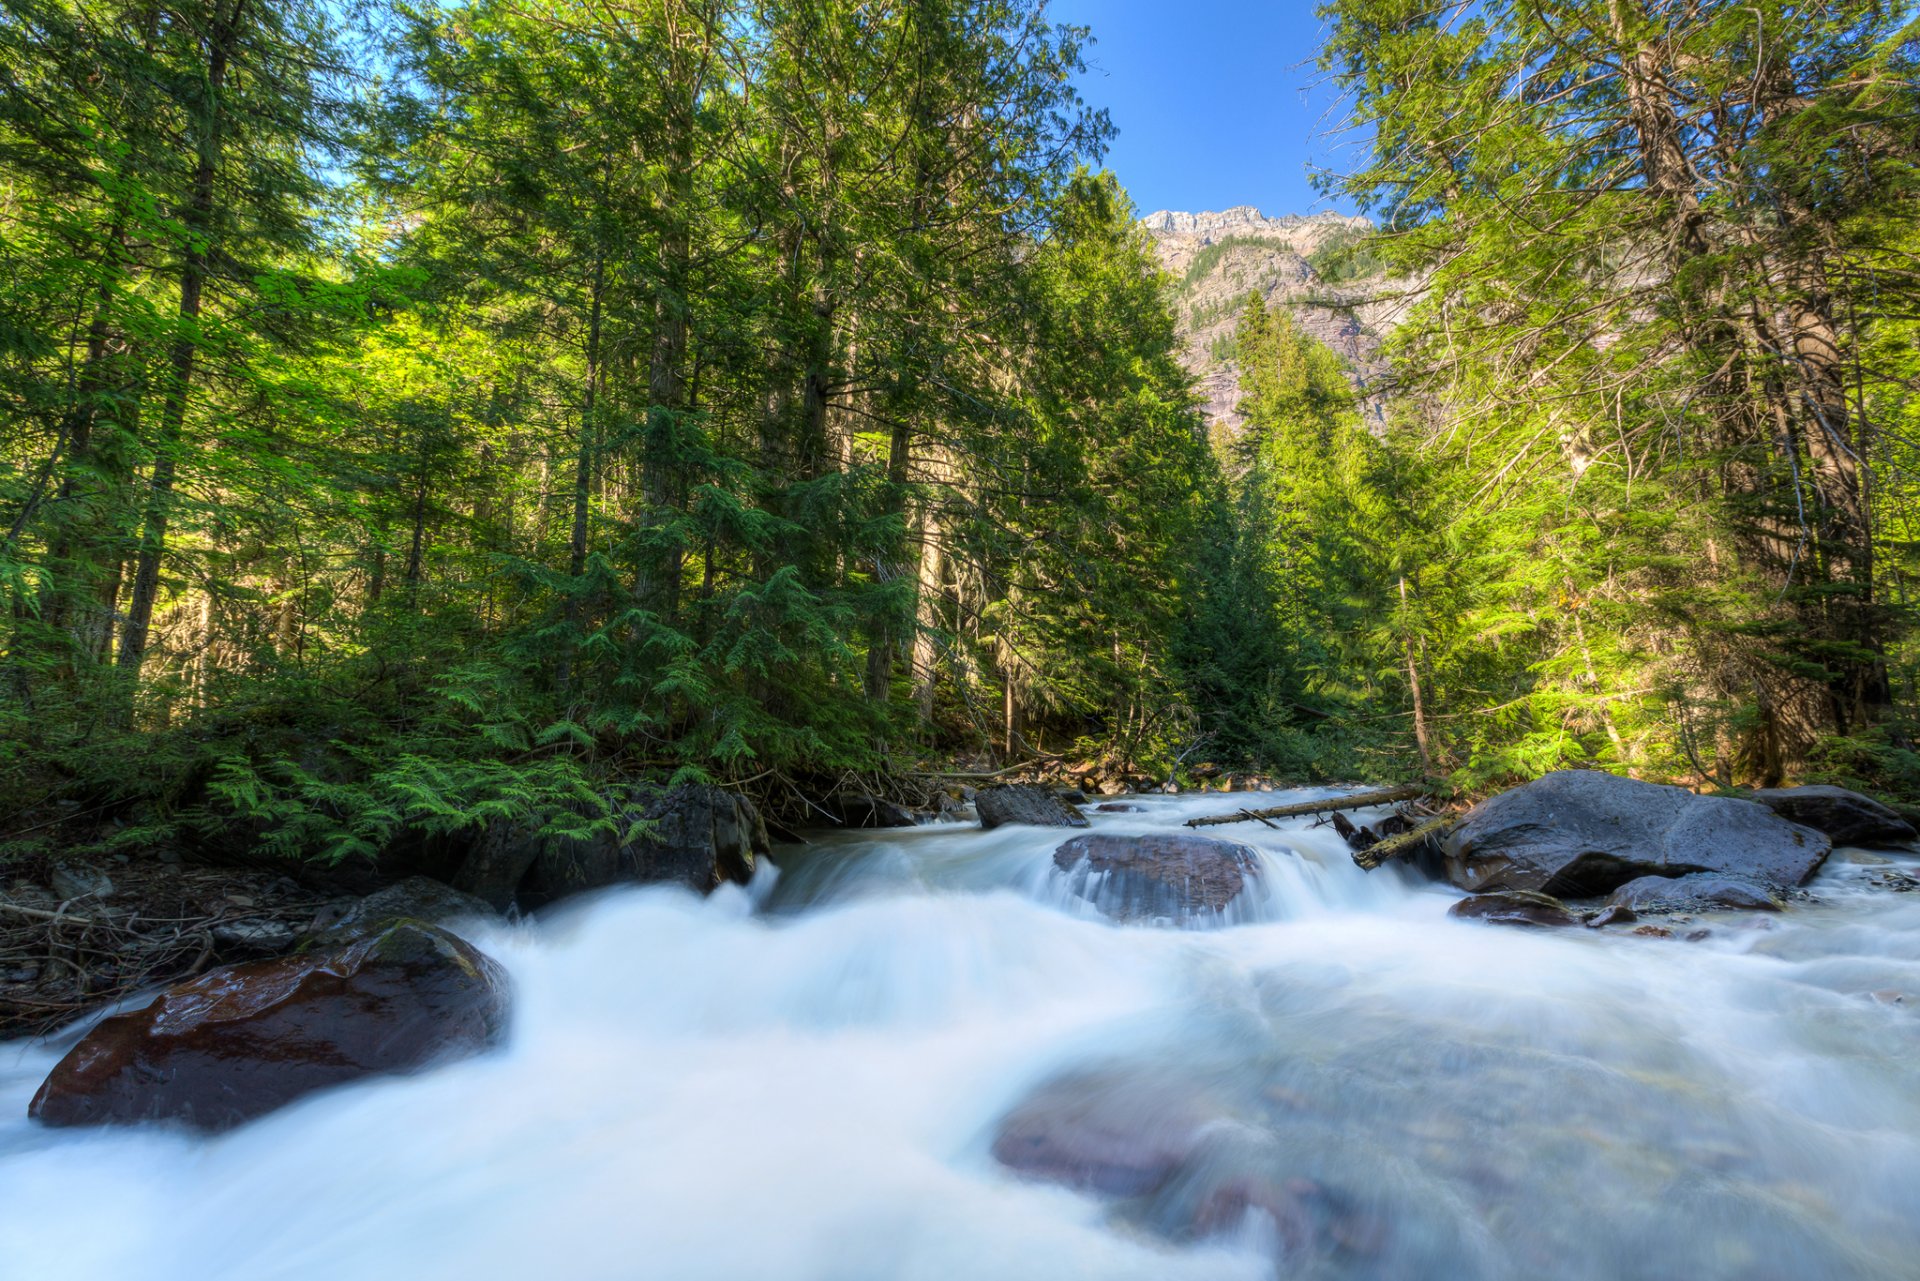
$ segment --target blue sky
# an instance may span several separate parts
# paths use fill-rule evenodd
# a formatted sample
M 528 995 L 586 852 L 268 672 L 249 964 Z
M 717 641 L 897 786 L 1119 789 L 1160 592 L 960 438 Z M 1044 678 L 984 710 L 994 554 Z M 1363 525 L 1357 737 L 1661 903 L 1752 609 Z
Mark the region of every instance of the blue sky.
M 1053 0 L 1049 11 L 1054 20 L 1090 26 L 1096 38 L 1081 91 L 1091 105 L 1107 108 L 1120 132 L 1106 161 L 1130 191 L 1141 213 L 1166 208 L 1192 211 L 1252 203 L 1271 215 L 1344 208 L 1315 194 L 1306 177 L 1309 159 L 1338 166 L 1343 154 L 1330 139 L 1332 94 L 1311 87 L 1318 74 L 1313 62 L 1323 28 L 1311 0 Z

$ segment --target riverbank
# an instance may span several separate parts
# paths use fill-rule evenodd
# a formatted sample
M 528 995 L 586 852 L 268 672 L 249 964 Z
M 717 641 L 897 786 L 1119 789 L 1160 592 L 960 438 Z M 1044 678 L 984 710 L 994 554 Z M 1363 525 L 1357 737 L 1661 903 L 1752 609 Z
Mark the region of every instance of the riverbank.
M 1084 1275 L 1182 1281 L 1445 1277 L 1743 1281 L 1778 1276 L 1896 1280 L 1920 1248 L 1919 894 L 1892 892 L 1894 878 L 1920 872 L 1912 853 L 1838 850 L 1784 913 L 1695 912 L 1700 941 L 1611 930 L 1520 930 L 1449 919 L 1459 893 L 1393 864 L 1365 874 L 1333 828 L 1304 818 L 1232 829 L 1259 857 L 1257 912 L 1242 925 L 1207 931 L 1112 925 L 1055 865 L 1072 831 L 950 823 L 821 837 L 707 897 L 664 888 L 609 891 L 532 920 L 467 929 L 512 979 L 513 1030 L 499 1051 L 427 1074 L 332 1091 L 212 1141 L 161 1128 L 78 1135 L 29 1127 L 23 1108 L 62 1045 L 9 1048 L 0 1067 L 0 1178 L 20 1193 L 0 1204 L 0 1227 L 25 1275 L 184 1281 L 353 1275 L 508 1276 L 554 1270 L 589 1281 L 652 1275 L 797 1281 Z M 1121 1191 L 1007 1164 L 1007 1136 L 1035 1134 L 1059 1151 L 1098 1142 L 1104 1169 L 1136 1171 Z M 1137 810 L 1088 812 L 1096 836 L 1168 835 L 1221 806 L 1213 797 L 1130 797 Z

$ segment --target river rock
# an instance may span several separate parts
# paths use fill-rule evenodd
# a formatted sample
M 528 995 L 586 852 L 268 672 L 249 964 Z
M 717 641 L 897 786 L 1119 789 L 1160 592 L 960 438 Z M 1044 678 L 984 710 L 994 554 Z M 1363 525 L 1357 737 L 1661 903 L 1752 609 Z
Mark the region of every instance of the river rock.
M 746 882 L 757 858 L 771 848 L 767 830 L 755 807 L 744 797 L 717 787 L 688 783 L 668 790 L 641 785 L 627 790 L 614 818 L 615 830 L 581 838 L 537 835 L 504 823 L 491 824 L 478 838 L 452 882 L 455 888 L 501 911 L 516 901 L 525 908 L 540 907 L 571 895 L 621 884 L 679 883 L 704 894 L 726 881 Z M 625 835 L 637 823 L 643 829 L 630 841 Z
M 1001 1122 L 991 1150 L 1000 1164 L 1026 1175 L 1117 1196 L 1138 1196 L 1164 1185 L 1218 1121 L 1190 1091 L 1149 1077 L 1089 1075 L 1061 1078 L 1039 1089 Z
M 1079 810 L 1043 786 L 1021 784 L 1001 784 L 980 789 L 973 798 L 982 829 L 989 830 L 1008 824 L 1019 824 L 1056 827 L 1087 827 L 1090 823 Z
M 324 940 L 342 942 L 403 919 L 438 925 L 456 921 L 493 918 L 498 915 L 487 902 L 426 876 L 414 876 L 337 909 L 331 905 L 316 917 L 312 932 Z
M 1636 913 L 1680 912 L 1715 907 L 1781 912 L 1786 904 L 1765 885 L 1753 880 L 1713 873 L 1695 873 L 1673 878 L 1652 876 L 1637 878 L 1614 890 L 1608 901 L 1611 907 L 1625 907 Z
M 78 864 L 57 863 L 50 869 L 49 882 L 56 897 L 63 901 L 90 899 L 106 899 L 115 893 L 114 883 L 106 874 L 94 868 Z
M 1059 846 L 1053 855 L 1056 867 L 1069 875 L 1071 888 L 1115 920 L 1171 920 L 1179 924 L 1214 923 L 1259 872 L 1258 858 L 1251 849 L 1232 842 L 1182 833 L 1167 832 L 1133 836 L 1096 833 L 1076 837 Z
M 1623 778 L 1597 771 L 1571 770 L 1552 773 L 1479 804 L 1449 833 L 1443 844 L 1448 874 L 1455 884 L 1470 891 L 1527 890 L 1568 897 L 1603 894 L 1641 875 L 1675 876 L 1704 871 L 1728 873 L 1787 887 L 1804 883 L 1825 860 L 1831 844 L 1822 833 L 1789 822 L 1755 801 L 1697 796 L 1680 788 Z
M 1912 823 L 1887 806 L 1860 793 L 1835 786 L 1813 785 L 1799 787 L 1766 789 L 1751 793 L 1749 797 L 1790 821 L 1825 833 L 1835 845 L 1887 846 L 1909 843 L 1920 837 Z
M 436 927 L 405 921 L 345 946 L 218 969 L 168 989 L 143 1009 L 109 1017 L 88 1032 L 55 1067 L 30 1103 L 29 1116 L 54 1126 L 170 1120 L 208 1131 L 226 1130 L 317 1090 L 376 1075 L 406 1073 L 479 1052 L 497 1042 L 506 1025 L 507 983 L 497 965 L 457 937 Z
M 1135 804 L 1108 802 L 1095 806 L 1096 812 L 1105 813 L 1137 813 L 1144 812 L 1144 807 Z
M 1453 917 L 1502 924 L 1550 927 L 1581 925 L 1581 919 L 1557 899 L 1545 894 L 1528 891 L 1496 891 L 1472 896 L 1454 903 L 1447 913 Z
M 912 812 L 901 806 L 865 793 L 843 792 L 834 798 L 833 807 L 842 825 L 849 828 L 865 829 L 913 827 L 918 821 Z

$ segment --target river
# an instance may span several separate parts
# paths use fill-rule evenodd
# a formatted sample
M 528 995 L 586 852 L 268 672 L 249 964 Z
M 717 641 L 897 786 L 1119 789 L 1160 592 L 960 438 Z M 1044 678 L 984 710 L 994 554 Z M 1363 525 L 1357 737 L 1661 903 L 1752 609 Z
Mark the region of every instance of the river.
M 513 975 L 516 1019 L 508 1045 L 483 1059 L 318 1096 L 215 1140 L 156 1129 L 50 1132 L 25 1121 L 28 1097 L 68 1041 L 0 1046 L 0 1277 L 10 1281 L 362 1281 L 366 1279 L 848 1281 L 1272 1278 L 1920 1278 L 1920 897 L 1873 887 L 1888 857 L 1841 851 L 1790 913 L 1700 918 L 1701 942 L 1582 930 L 1530 931 L 1447 920 L 1455 893 L 1394 867 L 1363 874 L 1330 830 L 1295 821 L 1212 830 L 1258 847 L 1264 876 L 1229 927 L 1205 931 L 1106 924 L 1051 868 L 1062 831 L 953 825 L 829 839 L 705 900 L 661 889 L 612 892 L 535 922 L 473 935 Z M 1209 1139 L 1166 1187 L 1116 1199 L 1013 1174 L 992 1155 L 1001 1118 L 1061 1080 L 1149 1136 L 1170 1111 L 1204 1111 Z M 1196 1218 L 1195 1205 L 1250 1180 L 1299 1190 L 1316 1221 L 1293 1230 L 1258 1209 Z M 1150 798 L 1141 813 L 1096 815 L 1098 831 L 1153 831 L 1242 798 Z

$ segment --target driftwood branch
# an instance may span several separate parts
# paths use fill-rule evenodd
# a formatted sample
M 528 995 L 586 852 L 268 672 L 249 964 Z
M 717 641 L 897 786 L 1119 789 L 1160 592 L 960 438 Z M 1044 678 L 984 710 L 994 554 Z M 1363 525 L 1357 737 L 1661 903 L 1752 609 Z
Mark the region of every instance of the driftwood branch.
M 1188 820 L 1185 826 L 1194 827 L 1276 818 L 1304 816 L 1336 811 L 1365 808 L 1418 798 L 1426 794 L 1429 788 L 1421 784 L 1410 784 L 1390 789 L 1329 798 L 1258 810 L 1243 809 L 1229 814 L 1204 816 Z
M 1354 851 L 1352 857 L 1355 864 L 1367 871 L 1374 870 L 1387 860 L 1412 852 L 1423 842 L 1444 832 L 1455 821 L 1452 816 L 1442 815 L 1427 820 L 1404 832 L 1379 840 L 1367 848 Z

